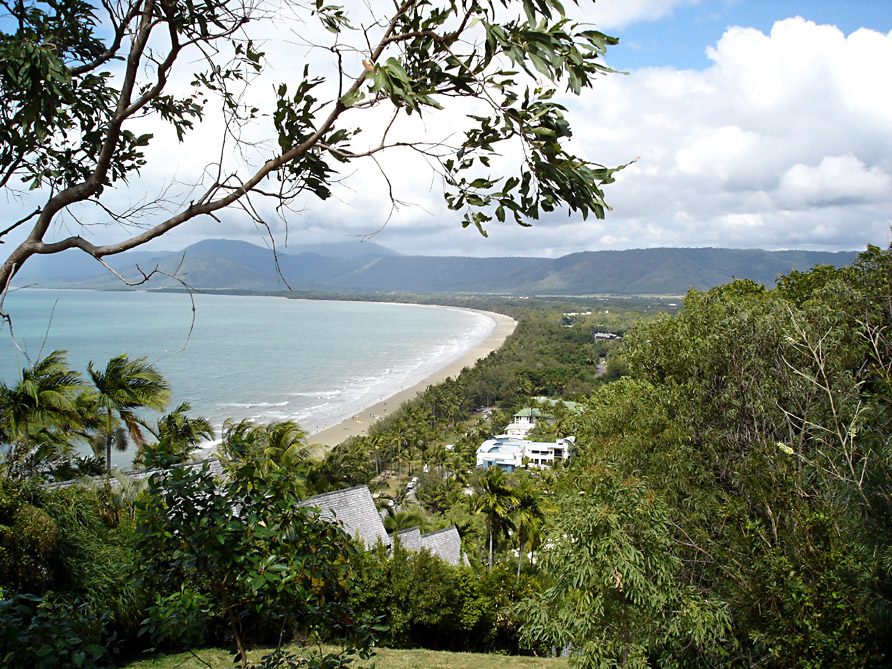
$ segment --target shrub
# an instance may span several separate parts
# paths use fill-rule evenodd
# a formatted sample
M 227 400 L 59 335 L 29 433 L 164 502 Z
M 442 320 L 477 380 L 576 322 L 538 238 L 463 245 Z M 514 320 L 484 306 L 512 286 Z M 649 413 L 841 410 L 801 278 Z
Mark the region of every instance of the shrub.
M 82 600 L 66 603 L 49 600 L 30 594 L 19 594 L 0 602 L 0 664 L 8 668 L 25 667 L 32 669 L 53 668 L 63 666 L 82 667 L 86 668 L 109 665 L 116 650 L 116 638 L 106 635 L 110 617 L 108 612 L 96 613 Z

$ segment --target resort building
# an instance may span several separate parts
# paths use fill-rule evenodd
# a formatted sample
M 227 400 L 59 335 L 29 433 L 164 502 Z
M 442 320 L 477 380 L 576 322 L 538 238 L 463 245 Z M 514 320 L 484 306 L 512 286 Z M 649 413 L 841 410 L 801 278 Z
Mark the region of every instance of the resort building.
M 530 431 L 536 427 L 537 421 L 546 420 L 550 417 L 539 408 L 524 408 L 514 414 L 512 422 L 505 428 L 504 432 L 507 436 L 518 439 L 523 439 Z
M 574 413 L 578 413 L 582 407 L 577 403 L 569 401 L 557 400 L 538 396 L 535 400 L 539 406 L 533 407 L 526 407 L 514 414 L 512 421 L 504 430 L 504 434 L 512 438 L 522 439 L 542 421 L 549 425 L 554 424 L 554 417 L 550 412 L 549 407 L 555 407 L 559 404 L 563 404 L 566 409 Z
M 476 467 L 486 469 L 495 466 L 506 472 L 512 472 L 521 467 L 532 467 L 541 468 L 553 466 L 555 462 L 565 460 L 571 456 L 575 437 L 566 437 L 553 442 L 535 442 L 506 435 L 497 436 L 485 441 L 476 451 Z

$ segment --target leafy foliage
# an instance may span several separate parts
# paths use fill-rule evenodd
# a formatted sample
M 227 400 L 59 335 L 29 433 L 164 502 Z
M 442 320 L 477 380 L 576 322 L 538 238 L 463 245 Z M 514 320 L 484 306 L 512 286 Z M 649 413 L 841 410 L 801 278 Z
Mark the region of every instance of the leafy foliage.
M 121 639 L 134 634 L 138 627 L 142 598 L 133 580 L 134 555 L 126 516 L 111 517 L 101 514 L 102 498 L 93 490 L 81 486 L 51 490 L 16 480 L 0 479 L 0 588 L 7 600 L 1 605 L 4 631 L 0 656 L 14 653 L 10 666 L 56 666 L 60 663 L 72 666 L 90 666 L 110 663 Z
M 246 102 L 246 88 L 266 67 L 266 58 L 251 39 L 251 23 L 275 21 L 279 11 L 270 4 L 225 0 L 180 3 L 122 0 L 97 6 L 78 0 L 61 4 L 24 0 L 6 7 L 12 18 L 0 34 L 0 93 L 6 103 L 0 116 L 0 186 L 7 188 L 16 176 L 32 189 L 47 188 L 45 202 L 0 231 L 0 238 L 27 223 L 31 231 L 0 267 L 0 285 L 5 286 L 30 256 L 77 248 L 98 259 L 137 247 L 185 223 L 238 203 L 263 225 L 248 197 L 271 197 L 283 209 L 310 195 L 327 200 L 340 165 L 365 160 L 376 163 L 379 152 L 399 149 L 417 152 L 442 176 L 448 207 L 462 213 L 462 224 L 485 232 L 485 223 L 510 217 L 521 225 L 564 206 L 583 215 L 605 216 L 604 186 L 612 182 L 617 169 L 595 164 L 568 151 L 572 128 L 556 95 L 560 88 L 578 96 L 609 70 L 599 59 L 616 39 L 570 21 L 558 0 L 433 3 L 417 0 L 395 3 L 385 13 L 320 3 L 288 3 L 280 10 L 302 22 L 318 22 L 332 34 L 331 42 L 311 51 L 297 80 L 276 85 L 276 107 L 266 113 Z M 223 158 L 193 180 L 201 194 L 180 207 L 140 206 L 124 212 L 113 211 L 102 196 L 146 164 L 145 148 L 155 139 L 138 121 L 146 117 L 172 128 L 181 142 L 216 97 L 222 110 L 221 146 L 233 142 L 247 155 L 265 145 L 242 136 L 247 125 L 261 125 L 275 148 L 259 155 L 258 164 L 223 165 Z M 435 114 L 459 97 L 475 103 L 456 139 L 411 141 L 397 122 L 405 116 Z M 96 245 L 84 233 L 52 240 L 52 223 L 67 210 L 94 206 L 99 218 L 127 228 L 129 238 Z M 374 124 L 377 107 L 393 117 L 377 137 L 358 147 L 355 140 L 361 126 Z M 187 63 L 194 64 L 191 93 L 174 92 L 174 74 Z M 325 77 L 310 74 L 311 61 L 317 56 L 331 59 L 315 69 L 336 73 Z M 361 57 L 363 66 L 350 73 L 350 63 Z
M 108 623 L 109 613 L 98 615 L 91 612 L 87 604 L 78 600 L 68 605 L 27 594 L 20 594 L 0 602 L 0 659 L 5 667 L 15 668 L 24 667 L 51 668 L 60 666 L 85 667 L 109 666 L 117 648 L 114 639 L 107 638 L 103 633 Z
M 281 642 L 292 638 L 297 632 L 349 639 L 362 637 L 364 654 L 371 640 L 368 626 L 356 619 L 348 601 L 356 582 L 348 561 L 358 550 L 339 526 L 317 520 L 315 511 L 300 505 L 295 480 L 280 469 L 262 469 L 244 446 L 230 445 L 248 456 L 235 462 L 226 481 L 216 481 L 206 467 L 178 467 L 151 478 L 148 493 L 139 504 L 138 547 L 146 562 L 143 572 L 149 588 L 160 593 L 170 593 L 156 599 L 146 630 L 162 642 L 177 634 L 176 642 L 193 641 L 208 615 L 226 625 L 236 648 L 236 660 L 247 667 L 246 644 L 266 637 Z M 158 622 L 171 616 L 187 623 L 178 631 Z
M 14 591 L 41 591 L 48 585 L 51 575 L 48 565 L 50 556 L 58 549 L 60 531 L 56 522 L 43 510 L 29 503 L 18 486 L 7 479 L 0 479 L 0 587 Z
M 40 462 L 51 459 L 69 450 L 67 433 L 81 426 L 83 422 L 77 397 L 78 393 L 83 387 L 78 374 L 68 368 L 65 351 L 55 351 L 28 368 L 22 369 L 20 379 L 12 388 L 0 382 L 0 445 L 4 445 L 3 463 L 12 475 L 31 473 Z
M 520 606 L 524 640 L 533 646 L 541 644 L 570 651 L 574 665 L 584 667 L 646 667 L 666 646 L 692 647 L 704 653 L 724 641 L 730 622 L 721 602 L 710 601 L 694 588 L 677 582 L 683 564 L 673 551 L 667 506 L 638 479 L 622 477 L 607 469 L 595 468 L 581 473 L 572 484 L 574 490 L 561 498 L 557 524 L 542 553 L 549 586 Z
M 387 628 L 381 638 L 382 645 L 394 647 L 418 647 L 479 652 L 497 650 L 518 651 L 518 625 L 511 611 L 512 604 L 530 592 L 530 581 L 518 581 L 510 572 L 500 569 L 478 575 L 470 567 L 449 565 L 426 551 L 412 552 L 397 544 L 390 555 L 385 547 L 381 546 L 360 556 L 356 566 L 361 578 L 353 601 L 357 609 L 380 619 Z
M 679 315 L 639 326 L 625 336 L 624 351 L 631 377 L 606 386 L 589 401 L 577 467 L 609 463 L 618 476 L 640 479 L 665 508 L 667 529 L 681 565 L 674 578 L 676 589 L 695 587 L 713 600 L 727 602 L 734 644 L 746 662 L 845 664 L 883 661 L 888 652 L 889 514 L 889 405 L 890 252 L 871 247 L 849 269 L 822 268 L 782 278 L 774 291 L 743 280 L 702 293 L 691 290 Z

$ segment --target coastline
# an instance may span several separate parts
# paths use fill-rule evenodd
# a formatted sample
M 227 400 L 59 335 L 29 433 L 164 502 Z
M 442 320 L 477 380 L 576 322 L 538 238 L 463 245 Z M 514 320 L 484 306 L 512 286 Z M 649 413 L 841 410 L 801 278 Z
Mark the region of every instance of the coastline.
M 364 435 L 369 427 L 376 421 L 394 412 L 406 402 L 412 400 L 429 386 L 437 384 L 449 377 L 455 378 L 466 367 L 471 367 L 479 360 L 501 347 L 507 338 L 514 330 L 517 324 L 515 320 L 502 314 L 485 311 L 479 311 L 496 321 L 495 327 L 486 340 L 457 359 L 415 385 L 399 392 L 353 415 L 333 426 L 310 435 L 308 439 L 311 448 L 316 447 L 326 452 L 349 437 Z

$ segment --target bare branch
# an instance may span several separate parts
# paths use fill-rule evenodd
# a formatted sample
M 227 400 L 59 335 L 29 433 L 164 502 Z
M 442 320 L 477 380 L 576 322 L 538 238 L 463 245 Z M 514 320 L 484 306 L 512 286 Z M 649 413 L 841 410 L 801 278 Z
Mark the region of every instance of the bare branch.
M 0 231 L 0 239 L 6 235 L 22 225 L 31 219 L 40 214 L 42 208 L 38 207 L 34 211 L 18 221 L 14 223 L 10 226 L 4 230 Z

